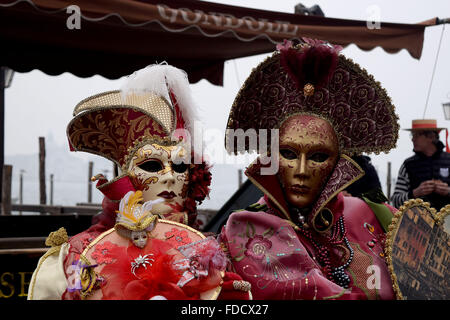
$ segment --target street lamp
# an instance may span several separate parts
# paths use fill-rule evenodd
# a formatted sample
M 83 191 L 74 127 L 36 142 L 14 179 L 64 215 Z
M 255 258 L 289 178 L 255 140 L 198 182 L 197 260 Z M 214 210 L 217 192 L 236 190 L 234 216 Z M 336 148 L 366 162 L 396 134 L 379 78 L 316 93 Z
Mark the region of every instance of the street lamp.
M 444 115 L 446 120 L 450 120 L 450 102 L 448 102 L 441 104 L 443 105 Z
M 325 15 L 324 13 L 318 5 L 314 5 L 309 8 L 308 8 L 301 3 L 299 3 L 295 6 L 294 11 L 295 9 L 295 14 L 305 15 L 316 16 L 324 17 Z
M 14 71 L 11 69 L 5 67 L 4 70 L 5 77 L 4 84 L 4 88 L 9 88 L 11 85 L 14 74 Z

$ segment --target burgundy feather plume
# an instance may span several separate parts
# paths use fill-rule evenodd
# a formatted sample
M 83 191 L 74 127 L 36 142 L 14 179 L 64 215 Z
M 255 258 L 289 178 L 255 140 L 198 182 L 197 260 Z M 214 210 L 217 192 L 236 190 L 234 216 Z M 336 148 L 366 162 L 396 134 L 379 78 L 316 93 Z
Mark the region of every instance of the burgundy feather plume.
M 280 60 L 281 64 L 294 82 L 295 82 L 299 89 L 304 89 L 305 84 L 311 84 L 317 88 L 321 87 L 327 83 L 333 74 L 338 62 L 338 54 L 340 50 L 340 46 L 332 46 L 321 41 L 308 39 L 308 44 L 299 49 L 294 48 L 286 41 L 284 46 L 279 46 L 280 54 Z
M 169 94 L 175 109 L 176 119 L 176 129 L 185 129 L 185 122 L 177 100 L 175 95 L 173 91 L 169 89 Z

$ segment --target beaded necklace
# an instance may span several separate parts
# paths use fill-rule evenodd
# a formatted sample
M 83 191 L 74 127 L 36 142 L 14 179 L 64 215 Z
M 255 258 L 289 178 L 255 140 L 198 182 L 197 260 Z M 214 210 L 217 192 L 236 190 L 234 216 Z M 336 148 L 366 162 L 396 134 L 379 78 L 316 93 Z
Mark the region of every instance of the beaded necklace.
M 315 240 L 312 233 L 304 227 L 304 219 L 299 218 L 298 231 L 307 239 L 308 239 L 313 246 L 316 252 L 318 261 L 322 267 L 324 273 L 329 280 L 344 288 L 349 288 L 350 278 L 348 274 L 346 274 L 345 269 L 349 266 L 353 259 L 354 252 L 346 236 L 347 232 L 343 216 L 341 216 L 333 227 L 331 236 L 327 236 L 327 242 L 329 246 L 322 244 Z M 330 253 L 329 247 L 335 245 L 342 244 L 343 242 L 350 252 L 349 259 L 342 265 L 334 268 L 331 266 Z

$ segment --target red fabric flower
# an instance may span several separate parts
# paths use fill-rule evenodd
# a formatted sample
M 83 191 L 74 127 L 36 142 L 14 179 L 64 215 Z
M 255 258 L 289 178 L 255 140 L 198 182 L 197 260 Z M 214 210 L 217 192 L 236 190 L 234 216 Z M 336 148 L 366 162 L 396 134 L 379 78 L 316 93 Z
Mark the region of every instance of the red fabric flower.
M 199 292 L 186 292 L 176 284 L 181 277 L 181 274 L 172 268 L 174 257 L 166 253 L 173 247 L 162 240 L 152 239 L 144 250 L 138 248 L 133 245 L 126 247 L 117 247 L 112 249 L 110 253 L 117 260 L 113 263 L 105 266 L 102 271 L 102 274 L 106 280 L 102 287 L 103 299 L 108 300 L 148 300 L 155 296 L 160 295 L 169 300 L 182 300 L 199 299 Z M 145 265 L 141 264 L 132 273 L 132 263 L 137 261 L 140 256 L 147 256 L 149 263 Z
M 97 263 L 98 264 L 109 264 L 113 262 L 114 262 L 114 258 L 110 255 L 111 250 L 118 246 L 108 241 L 105 242 L 96 246 L 94 251 L 91 256 Z
M 164 234 L 167 240 L 167 243 L 176 248 L 180 246 L 188 244 L 192 242 L 186 230 L 180 230 L 176 228 L 172 228 L 172 229 Z
M 186 199 L 184 203 L 184 209 L 188 214 L 188 224 L 192 226 L 196 220 L 197 214 L 197 204 L 201 204 L 204 199 L 209 195 L 212 176 L 210 171 L 211 167 L 203 157 L 201 164 L 196 164 L 190 169 L 189 174 L 189 182 L 187 194 Z M 191 163 L 194 163 L 195 156 L 193 152 L 191 158 Z

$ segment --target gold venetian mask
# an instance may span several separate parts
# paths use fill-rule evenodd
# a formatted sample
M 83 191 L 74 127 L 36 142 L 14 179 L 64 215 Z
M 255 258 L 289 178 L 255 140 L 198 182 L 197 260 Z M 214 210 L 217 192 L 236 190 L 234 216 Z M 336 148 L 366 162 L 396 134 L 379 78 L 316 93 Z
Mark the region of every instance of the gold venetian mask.
M 338 159 L 339 152 L 338 141 L 335 133 L 332 127 L 327 121 L 317 117 L 306 115 L 294 115 L 286 120 L 282 125 L 280 129 L 280 143 L 279 147 L 280 161 L 279 177 L 288 202 L 292 205 L 298 208 L 305 208 L 312 205 L 319 195 L 327 181 Z
M 186 197 L 189 178 L 189 165 L 182 161 L 186 155 L 186 149 L 180 145 L 174 146 L 164 146 L 155 143 L 151 144 L 147 144 L 138 149 L 132 157 L 128 169 L 134 184 L 137 189 L 142 191 L 144 201 L 155 200 L 162 197 L 165 201 L 154 205 L 152 212 L 159 214 L 165 214 L 174 211 L 174 208 L 181 208 Z

